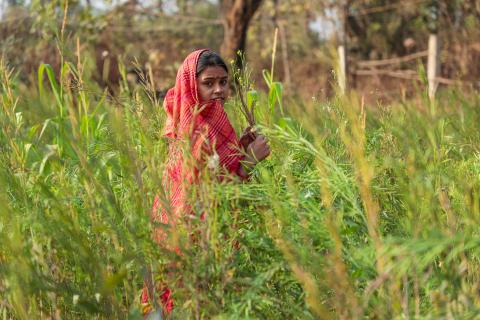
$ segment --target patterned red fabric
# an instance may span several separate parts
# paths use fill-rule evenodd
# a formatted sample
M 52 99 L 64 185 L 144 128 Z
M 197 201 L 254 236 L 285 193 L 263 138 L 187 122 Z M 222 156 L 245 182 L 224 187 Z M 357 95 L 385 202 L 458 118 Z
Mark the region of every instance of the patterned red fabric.
M 162 305 L 166 313 L 170 313 L 173 309 L 174 304 L 173 299 L 171 296 L 171 290 L 167 287 L 162 288 L 158 291 L 161 292 L 159 301 Z M 142 291 L 141 298 L 141 311 L 144 316 L 147 316 L 153 309 L 149 301 L 148 292 L 148 290 L 145 286 Z
M 169 138 L 169 144 L 167 164 L 163 179 L 163 183 L 166 194 L 163 202 L 157 194 L 155 198 L 152 210 L 152 219 L 159 223 L 174 225 L 176 219 L 191 211 L 187 202 L 189 187 L 197 181 L 199 171 L 209 156 L 218 155 L 218 165 L 226 174 L 237 174 L 242 156 L 239 150 L 239 143 L 238 138 L 224 110 L 223 104 L 217 101 L 200 104 L 196 78 L 196 72 L 198 60 L 204 49 L 193 52 L 185 59 L 177 74 L 175 87 L 168 91 L 164 101 L 164 108 L 167 114 L 164 136 Z M 167 287 L 162 294 L 162 302 L 168 311 L 174 306 L 170 296 L 170 291 Z M 167 237 L 162 228 L 157 228 L 154 237 L 161 246 Z M 185 146 L 191 150 L 190 155 L 184 156 Z M 147 295 L 142 294 L 142 303 L 149 301 Z

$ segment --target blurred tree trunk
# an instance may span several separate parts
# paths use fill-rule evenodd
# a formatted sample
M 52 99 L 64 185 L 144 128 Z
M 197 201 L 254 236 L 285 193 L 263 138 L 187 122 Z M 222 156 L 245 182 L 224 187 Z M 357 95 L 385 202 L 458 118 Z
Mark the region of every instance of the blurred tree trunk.
M 179 9 L 179 11 L 182 15 L 186 15 L 188 12 L 188 5 L 187 0 L 177 0 L 177 5 Z
M 238 67 L 241 67 L 241 61 L 237 57 L 236 53 L 239 51 L 245 52 L 246 41 L 249 24 L 253 16 L 261 4 L 263 0 L 220 0 L 220 6 L 224 22 L 224 39 L 221 48 L 221 53 L 223 57 L 229 60 L 234 59 Z

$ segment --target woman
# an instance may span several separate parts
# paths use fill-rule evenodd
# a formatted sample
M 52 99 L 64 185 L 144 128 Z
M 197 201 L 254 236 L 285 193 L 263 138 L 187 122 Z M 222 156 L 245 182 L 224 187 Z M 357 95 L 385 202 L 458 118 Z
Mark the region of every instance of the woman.
M 187 199 L 192 184 L 198 183 L 198 175 L 206 165 L 207 160 L 213 158 L 217 164 L 220 180 L 226 176 L 237 176 L 243 180 L 247 179 L 252 168 L 270 154 L 270 148 L 264 136 L 254 134 L 247 128 L 239 140 L 224 110 L 224 103 L 229 95 L 228 68 L 219 55 L 207 49 L 191 52 L 187 57 L 178 71 L 175 87 L 168 91 L 164 101 L 164 108 L 167 114 L 164 136 L 169 139 L 169 144 L 167 164 L 163 180 L 166 196 L 161 199 L 158 195 L 155 199 L 152 212 L 152 219 L 157 222 L 174 226 L 177 219 L 191 212 Z M 163 288 L 160 297 L 161 302 L 165 311 L 170 312 L 173 306 L 169 288 Z M 147 285 L 142 294 L 142 303 L 145 307 L 143 313 L 148 313 L 150 308 L 148 303 L 153 294 L 152 284 Z M 162 228 L 156 228 L 154 236 L 160 246 L 165 245 L 166 235 Z M 185 145 L 190 150 L 189 154 L 185 154 Z

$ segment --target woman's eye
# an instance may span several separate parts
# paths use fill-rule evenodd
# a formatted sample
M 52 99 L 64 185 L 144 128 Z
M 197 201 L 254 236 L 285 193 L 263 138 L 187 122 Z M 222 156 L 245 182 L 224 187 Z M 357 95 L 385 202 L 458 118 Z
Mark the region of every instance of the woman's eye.
M 211 82 L 205 82 L 204 84 L 209 87 L 210 87 L 214 84 Z
M 220 84 L 223 86 L 227 85 L 227 80 L 221 80 Z

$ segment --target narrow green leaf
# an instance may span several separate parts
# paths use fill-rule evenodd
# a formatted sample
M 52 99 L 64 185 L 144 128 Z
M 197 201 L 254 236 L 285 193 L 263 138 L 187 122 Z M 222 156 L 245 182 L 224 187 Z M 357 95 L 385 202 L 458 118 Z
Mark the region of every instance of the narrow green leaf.
M 61 91 L 59 86 L 55 78 L 55 76 L 53 68 L 48 64 L 41 64 L 39 68 L 38 74 L 39 90 L 41 95 L 43 95 L 43 81 L 44 73 L 46 72 L 50 84 L 59 108 L 60 108 L 61 116 L 63 116 L 63 108 L 61 96 Z
M 275 97 L 279 105 L 282 116 L 283 114 L 283 106 L 282 102 L 283 92 L 283 86 L 281 82 L 275 82 L 274 81 L 273 86 L 275 89 Z
M 272 79 L 270 74 L 268 70 L 263 70 L 262 73 L 265 81 L 268 87 L 270 88 L 270 87 L 272 83 Z

